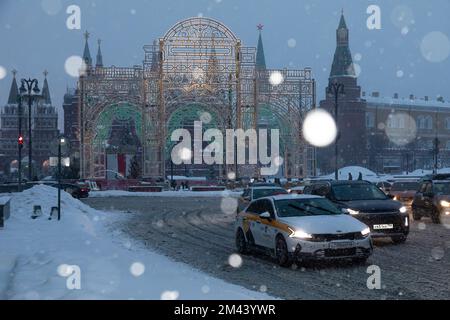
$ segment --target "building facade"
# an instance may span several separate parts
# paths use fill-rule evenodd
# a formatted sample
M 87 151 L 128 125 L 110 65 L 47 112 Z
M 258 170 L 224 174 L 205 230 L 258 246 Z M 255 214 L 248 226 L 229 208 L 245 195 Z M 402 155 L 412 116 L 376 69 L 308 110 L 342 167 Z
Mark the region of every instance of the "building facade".
M 450 102 L 446 101 L 441 97 L 434 99 L 427 97 L 421 98 L 415 97 L 412 93 L 408 98 L 403 98 L 396 94 L 391 97 L 381 97 L 380 92 L 364 93 L 358 85 L 349 45 L 349 34 L 343 14 L 336 32 L 337 40 L 337 45 L 332 66 L 325 100 L 320 102 L 320 106 L 335 116 L 335 94 L 329 89 L 341 84 L 344 89 L 337 93 L 338 101 L 337 124 L 340 132 L 337 139 L 338 151 L 338 168 L 357 165 L 365 167 L 379 173 L 392 173 L 411 172 L 417 169 L 432 169 L 446 167 L 450 167 Z M 332 173 L 335 169 L 335 149 L 333 144 L 327 148 L 318 149 L 318 168 L 321 173 Z
M 396 94 L 391 97 L 380 97 L 380 92 L 373 92 L 369 95 L 362 93 L 367 103 L 365 115 L 366 119 L 365 124 L 367 140 L 366 145 L 369 159 L 368 166 L 372 171 L 387 173 L 394 172 L 394 173 L 406 171 L 411 172 L 417 169 L 428 169 L 450 167 L 450 103 L 442 98 L 433 100 L 428 97 L 420 98 L 411 95 L 405 99 Z
M 31 110 L 32 140 L 32 149 L 33 175 L 40 176 L 48 174 L 49 170 L 49 158 L 54 155 L 55 147 L 51 144 L 56 143 L 59 135 L 58 124 L 58 114 L 55 107 L 52 104 L 49 86 L 47 79 L 47 73 L 46 71 L 41 93 L 33 98 Z M 1 156 L 0 161 L 3 175 L 8 176 L 16 174 L 18 164 L 19 111 L 19 91 L 16 79 L 16 72 L 13 72 L 13 78 L 7 103 L 2 109 L 1 113 L 0 148 L 0 152 Z M 22 152 L 22 162 L 23 168 L 28 167 L 28 144 L 29 140 L 28 119 L 29 112 L 28 107 L 28 99 L 22 98 L 22 134 L 24 141 Z M 27 176 L 24 172 L 23 177 Z

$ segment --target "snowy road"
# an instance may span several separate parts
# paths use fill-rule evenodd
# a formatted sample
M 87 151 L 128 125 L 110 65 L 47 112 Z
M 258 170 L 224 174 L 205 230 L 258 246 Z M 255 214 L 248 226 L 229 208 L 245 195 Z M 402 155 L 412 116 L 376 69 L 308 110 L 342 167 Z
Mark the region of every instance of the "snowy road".
M 354 266 L 350 265 L 313 267 L 290 269 L 279 268 L 270 257 L 252 256 L 244 256 L 242 267 L 235 269 L 228 264 L 228 258 L 234 251 L 233 215 L 223 213 L 222 198 L 193 198 L 116 197 L 112 198 L 90 198 L 83 201 L 96 209 L 122 211 L 129 215 L 126 224 L 119 227 L 149 247 L 167 255 L 174 259 L 191 265 L 214 276 L 250 289 L 266 291 L 271 295 L 287 299 L 450 299 L 450 230 L 442 226 L 433 225 L 428 219 L 420 223 L 413 223 L 408 241 L 402 245 L 394 245 L 387 241 L 377 241 L 375 251 L 366 266 Z M 365 284 L 369 275 L 366 272 L 369 265 L 378 265 L 381 269 L 382 290 L 369 290 Z

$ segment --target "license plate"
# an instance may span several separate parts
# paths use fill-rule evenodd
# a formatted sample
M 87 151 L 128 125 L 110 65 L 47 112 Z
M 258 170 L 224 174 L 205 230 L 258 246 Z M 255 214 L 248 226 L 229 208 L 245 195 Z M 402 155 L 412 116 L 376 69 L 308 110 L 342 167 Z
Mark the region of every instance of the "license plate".
M 330 245 L 330 249 L 335 249 L 350 248 L 354 246 L 354 245 L 353 241 L 342 241 L 340 242 L 331 242 Z
M 378 230 L 393 229 L 394 227 L 394 225 L 392 224 L 380 224 L 378 225 L 374 225 L 373 228 L 374 230 Z

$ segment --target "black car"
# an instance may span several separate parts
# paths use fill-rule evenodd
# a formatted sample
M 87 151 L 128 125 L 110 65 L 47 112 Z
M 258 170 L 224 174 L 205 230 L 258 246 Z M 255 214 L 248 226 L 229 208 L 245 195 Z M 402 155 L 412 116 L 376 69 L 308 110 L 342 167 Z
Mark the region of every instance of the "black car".
M 343 210 L 350 214 L 370 227 L 373 238 L 390 237 L 394 243 L 400 243 L 405 242 L 409 233 L 409 219 L 406 208 L 399 202 L 393 200 L 372 183 L 365 181 L 332 181 L 323 183 L 317 183 L 306 187 L 303 193 L 322 196 L 326 197 L 337 205 Z
M 443 216 L 450 216 L 450 180 L 441 180 L 424 180 L 421 185 L 419 190 L 415 195 L 412 204 L 412 212 L 414 220 L 421 220 L 422 217 L 430 217 L 434 223 L 439 224 Z
M 68 193 L 73 197 L 78 199 L 83 198 L 87 198 L 89 195 L 89 188 L 82 186 L 77 185 L 73 184 L 63 183 L 61 185 L 61 189 Z M 49 185 L 56 188 L 57 188 L 59 184 L 55 183 L 53 183 Z

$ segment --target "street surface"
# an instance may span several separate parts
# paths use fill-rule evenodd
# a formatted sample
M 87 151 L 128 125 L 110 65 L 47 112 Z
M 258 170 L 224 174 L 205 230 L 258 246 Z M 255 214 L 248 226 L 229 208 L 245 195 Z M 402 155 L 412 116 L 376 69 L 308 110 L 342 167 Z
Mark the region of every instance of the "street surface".
M 166 255 L 177 261 L 186 263 L 213 276 L 249 289 L 266 292 L 273 296 L 285 299 L 450 299 L 450 230 L 442 225 L 433 225 L 428 218 L 419 223 L 412 221 L 411 232 L 406 244 L 394 245 L 388 240 L 379 240 L 375 242 L 376 247 L 366 266 L 357 266 L 346 263 L 335 265 L 307 265 L 286 269 L 279 267 L 272 257 L 257 255 L 243 256 L 243 265 L 237 269 L 228 264 L 228 257 L 235 252 L 233 224 L 234 214 L 222 212 L 232 200 L 219 198 L 171 197 L 109 197 L 84 199 L 83 202 L 99 210 L 124 212 L 128 217 L 120 229 L 150 248 Z M 378 265 L 381 269 L 382 290 L 368 290 L 366 283 L 369 276 L 366 272 L 369 265 Z

